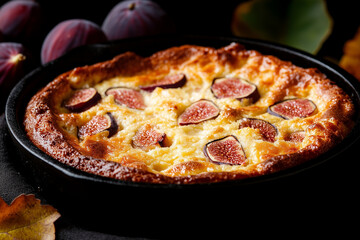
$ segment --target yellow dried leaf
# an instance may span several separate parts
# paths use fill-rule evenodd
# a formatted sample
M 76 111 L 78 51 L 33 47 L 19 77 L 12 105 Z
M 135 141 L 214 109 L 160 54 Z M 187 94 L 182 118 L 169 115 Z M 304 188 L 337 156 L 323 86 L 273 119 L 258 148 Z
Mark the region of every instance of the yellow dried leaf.
M 19 196 L 9 205 L 0 197 L 0 239 L 6 240 L 15 239 L 48 240 L 55 239 L 55 227 L 53 223 L 61 216 L 56 209 L 49 205 L 41 205 L 40 200 L 35 198 L 33 194 L 27 195 L 23 194 Z
M 354 38 L 349 40 L 345 43 L 343 51 L 344 53 L 340 60 L 339 65 L 359 80 L 360 80 L 360 28 L 359 28 L 354 37 Z

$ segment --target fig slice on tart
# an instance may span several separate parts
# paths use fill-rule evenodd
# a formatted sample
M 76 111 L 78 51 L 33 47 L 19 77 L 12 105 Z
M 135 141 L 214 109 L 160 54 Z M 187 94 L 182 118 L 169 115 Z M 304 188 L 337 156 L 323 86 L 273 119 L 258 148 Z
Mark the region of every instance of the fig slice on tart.
M 132 139 L 132 143 L 131 143 L 133 148 L 139 148 L 145 151 L 148 151 L 157 147 L 163 147 L 166 135 L 166 134 L 158 130 L 156 127 L 149 124 L 148 124 L 141 126 L 136 132 Z
M 299 143 L 303 141 L 305 137 L 305 131 L 299 130 L 301 131 L 296 131 L 289 134 L 284 137 L 285 141 L 291 141 L 289 142 Z
M 292 98 L 294 99 L 289 99 L 276 103 L 275 104 L 268 107 L 267 112 L 275 116 L 280 117 L 287 120 L 295 118 L 304 118 L 308 117 L 315 112 L 316 108 L 317 108 L 315 104 L 311 100 L 303 98 Z
M 245 80 L 241 78 L 235 77 L 225 77 L 223 78 L 215 78 L 212 83 L 211 90 L 214 96 L 219 99 L 224 98 L 232 98 L 240 100 L 244 99 L 248 99 L 253 103 L 255 103 L 260 97 L 258 90 L 256 85 Z
M 212 141 L 206 144 L 204 148 L 204 156 L 212 162 L 218 164 L 240 165 L 244 163 L 246 159 L 245 153 L 243 149 L 241 144 L 236 137 L 232 135 L 228 135 L 228 136 L 218 139 Z
M 140 90 L 141 89 L 145 91 L 150 92 L 154 91 L 157 87 L 165 89 L 174 88 L 179 88 L 185 85 L 187 78 L 186 80 L 186 75 L 183 73 L 180 73 L 176 74 L 168 75 L 152 84 L 143 86 L 140 86 Z
M 239 128 L 239 129 L 243 128 L 248 127 L 259 130 L 262 136 L 262 137 L 265 141 L 274 142 L 275 142 L 278 131 L 276 127 L 272 124 L 267 121 L 259 119 L 253 118 L 244 118 L 240 121 Z
M 106 90 L 105 95 L 110 96 L 108 95 L 113 95 L 114 97 L 115 103 L 119 104 L 120 105 L 125 106 L 129 108 L 141 110 L 145 109 L 146 107 L 143 96 L 142 96 L 141 92 L 135 89 L 130 88 L 126 87 L 114 87 Z
M 73 112 L 81 112 L 85 111 L 94 106 L 101 100 L 101 96 L 97 91 L 95 88 L 83 88 L 85 89 L 80 89 L 75 91 L 71 97 L 65 101 L 64 106 L 66 108 L 70 111 Z
M 178 123 L 180 126 L 194 124 L 198 124 L 207 120 L 213 119 L 217 117 L 219 115 L 220 111 L 220 110 L 216 104 L 209 100 L 205 99 L 201 99 L 193 103 L 188 107 L 185 110 L 178 118 Z
M 116 121 L 111 113 L 107 113 L 104 115 L 97 115 L 93 117 L 90 121 L 83 125 L 78 128 L 78 136 L 80 139 L 89 136 L 91 136 L 104 131 L 108 131 L 108 138 L 112 137 L 116 133 L 118 129 L 118 125 Z

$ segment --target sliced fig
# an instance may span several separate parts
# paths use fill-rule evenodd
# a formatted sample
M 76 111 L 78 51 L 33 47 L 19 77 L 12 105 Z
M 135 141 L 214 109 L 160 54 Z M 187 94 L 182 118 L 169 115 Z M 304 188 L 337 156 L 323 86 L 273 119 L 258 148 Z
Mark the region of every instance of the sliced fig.
M 204 99 L 200 99 L 202 100 L 197 101 L 192 104 L 187 108 L 185 110 L 179 117 L 178 120 L 178 124 L 181 125 L 198 124 L 204 121 L 216 118 L 219 115 L 220 111 L 216 104 L 209 100 Z
M 130 108 L 143 110 L 146 107 L 142 94 L 137 90 L 131 88 L 123 87 L 116 87 L 114 88 L 110 88 L 104 93 L 107 95 L 113 95 L 116 103 L 120 105 L 123 105 Z
M 246 157 L 242 146 L 236 137 L 232 135 L 230 135 L 223 138 L 212 141 L 206 144 L 204 148 L 204 154 L 211 162 L 219 164 L 240 165 L 244 163 L 246 159 Z
M 97 104 L 100 100 L 101 99 L 101 95 L 99 94 L 95 88 L 88 88 L 84 89 L 76 90 L 72 96 L 68 99 L 66 101 L 64 105 L 67 109 L 73 112 L 83 112 Z
M 259 129 L 263 139 L 266 141 L 273 142 L 275 142 L 278 132 L 276 127 L 270 123 L 264 120 L 252 118 L 245 118 L 241 120 L 239 127 L 239 129 L 243 128 L 248 127 L 255 129 Z
M 96 134 L 105 131 L 109 131 L 108 138 L 112 136 L 116 133 L 118 129 L 118 125 L 116 121 L 111 113 L 108 113 L 104 115 L 97 115 L 84 125 L 80 127 L 79 126 L 78 135 L 79 138 L 83 138 L 87 136 L 95 135 Z
M 286 136 L 285 139 L 287 141 L 294 142 L 298 143 L 303 141 L 305 137 L 305 131 L 295 131 L 297 132 L 293 132 Z
M 279 102 L 269 107 L 268 108 L 268 113 L 285 119 L 290 119 L 298 117 L 299 118 L 304 118 L 309 116 L 316 110 L 316 106 L 311 100 L 307 99 L 304 99 L 296 98 L 294 99 L 290 99 Z
M 260 96 L 257 89 L 256 85 L 253 84 L 247 81 L 240 78 L 232 77 L 230 78 L 220 78 L 214 79 L 213 84 L 212 82 L 211 90 L 215 97 L 218 98 L 234 98 L 240 100 L 245 99 L 249 99 L 252 103 L 256 102 L 259 98 Z
M 164 89 L 173 88 L 178 88 L 184 86 L 186 82 L 186 75 L 182 73 L 177 74 L 169 75 L 161 79 L 153 84 L 146 86 L 140 86 L 140 90 L 141 89 L 145 91 L 151 92 L 156 89 L 155 88 L 159 87 Z
M 149 124 L 146 124 L 138 129 L 132 139 L 132 146 L 135 148 L 139 148 L 145 151 L 147 151 L 155 148 L 156 147 L 164 147 L 163 143 L 165 139 L 166 135 L 166 134 L 159 131 L 153 126 Z

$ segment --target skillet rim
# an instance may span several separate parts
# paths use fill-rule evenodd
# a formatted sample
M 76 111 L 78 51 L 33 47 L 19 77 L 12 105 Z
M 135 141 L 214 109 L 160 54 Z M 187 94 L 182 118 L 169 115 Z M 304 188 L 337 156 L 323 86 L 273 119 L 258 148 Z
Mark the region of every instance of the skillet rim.
M 261 40 L 251 39 L 247 38 L 182 35 L 169 35 L 167 36 L 141 37 L 130 39 L 119 40 L 101 44 L 97 44 L 80 47 L 71 51 L 67 54 L 51 62 L 39 67 L 28 74 L 14 87 L 9 96 L 5 108 L 5 117 L 8 128 L 12 138 L 16 145 L 23 151 L 28 153 L 37 160 L 47 165 L 64 177 L 86 182 L 91 183 L 109 184 L 114 186 L 125 187 L 172 189 L 188 189 L 225 187 L 252 185 L 284 178 L 315 167 L 332 159 L 344 152 L 360 139 L 360 115 L 359 111 L 360 107 L 360 83 L 354 77 L 338 66 L 325 60 L 312 55 L 303 51 L 286 46 Z M 146 50 L 149 54 L 162 49 L 153 50 L 157 48 L 167 49 L 166 45 L 174 46 L 177 44 L 201 44 L 206 46 L 217 47 L 224 46 L 232 42 L 237 42 L 245 46 L 246 49 L 253 49 L 257 50 L 263 54 L 271 54 L 283 60 L 291 61 L 296 65 L 306 68 L 311 67 L 316 67 L 347 92 L 353 101 L 357 111 L 355 115 L 355 126 L 345 139 L 327 152 L 318 157 L 297 166 L 278 172 L 267 175 L 254 177 L 245 179 L 213 183 L 177 184 L 161 184 L 130 182 L 105 177 L 81 171 L 60 162 L 38 149 L 27 137 L 22 122 L 27 102 L 20 100 L 30 99 L 33 94 L 47 82 L 41 79 L 41 74 L 45 74 L 50 71 L 56 70 L 59 74 L 51 73 L 56 76 L 63 72 L 65 72 L 64 68 L 73 68 L 80 65 L 90 64 L 108 59 L 110 55 L 115 55 L 120 54 L 119 49 L 124 49 L 128 47 L 136 48 L 140 44 L 144 47 L 150 45 L 156 45 Z M 91 60 L 88 59 L 90 54 Z

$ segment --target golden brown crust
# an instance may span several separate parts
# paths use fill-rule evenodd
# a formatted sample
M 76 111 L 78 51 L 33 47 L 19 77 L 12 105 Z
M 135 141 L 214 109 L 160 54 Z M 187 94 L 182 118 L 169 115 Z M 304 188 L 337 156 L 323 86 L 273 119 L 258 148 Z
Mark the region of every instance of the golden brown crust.
M 26 132 L 33 143 L 43 151 L 52 157 L 65 164 L 86 172 L 117 179 L 136 182 L 184 184 L 218 182 L 253 177 L 280 171 L 302 163 L 314 158 L 327 151 L 344 138 L 352 127 L 353 123 L 351 118 L 354 113 L 354 108 L 349 98 L 343 91 L 315 69 L 304 69 L 300 68 L 271 56 L 264 56 L 255 51 L 250 51 L 237 44 L 233 44 L 218 50 L 211 48 L 187 45 L 164 50 L 146 58 L 141 57 L 133 53 L 124 53 L 111 60 L 90 66 L 79 67 L 61 75 L 42 89 L 32 98 L 27 107 L 24 122 Z M 328 103 L 323 113 L 312 119 L 310 125 L 306 130 L 309 136 L 307 140 L 310 144 L 298 151 L 273 156 L 256 165 L 253 170 L 245 172 L 202 172 L 198 170 L 206 169 L 207 165 L 196 160 L 176 165 L 171 168 L 168 175 L 147 171 L 147 166 L 133 158 L 126 158 L 119 162 L 106 161 L 102 159 L 107 153 L 106 145 L 87 139 L 86 148 L 81 147 L 65 133 L 58 125 L 59 115 L 54 113 L 57 104 L 68 96 L 71 89 L 79 87 L 86 83 L 91 86 L 104 80 L 118 76 L 150 75 L 155 73 L 160 76 L 168 73 L 170 69 L 176 69 L 186 65 L 196 65 L 201 67 L 204 72 L 213 72 L 215 68 L 212 62 L 227 66 L 232 69 L 239 69 L 250 57 L 252 61 L 251 67 L 244 68 L 242 73 L 250 77 L 259 73 L 271 69 L 274 81 L 269 86 L 268 92 L 259 94 L 267 96 L 265 102 L 268 106 L 282 100 L 289 91 L 296 92 L 304 88 L 312 87 L 316 93 L 322 96 L 324 101 Z M 228 121 L 238 120 L 244 113 L 258 113 L 266 111 L 261 105 L 253 105 L 237 109 L 229 107 L 223 110 L 223 114 Z M 149 82 L 149 78 L 143 77 L 138 80 L 140 85 Z M 222 132 L 221 127 L 217 131 Z

